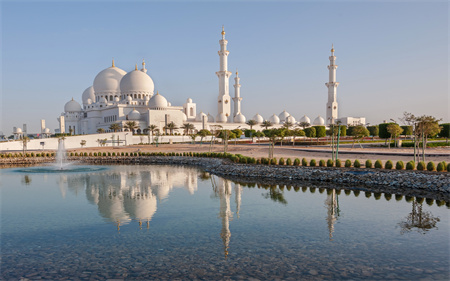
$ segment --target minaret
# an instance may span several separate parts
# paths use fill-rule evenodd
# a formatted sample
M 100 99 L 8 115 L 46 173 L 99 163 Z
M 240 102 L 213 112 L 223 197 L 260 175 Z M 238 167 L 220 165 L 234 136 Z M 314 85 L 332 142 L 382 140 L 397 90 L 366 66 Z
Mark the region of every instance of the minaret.
M 239 79 L 238 72 L 236 69 L 236 77 L 234 78 L 235 82 L 234 86 L 235 90 L 235 97 L 233 98 L 234 104 L 234 112 L 233 117 L 234 117 L 239 113 L 241 113 L 241 102 L 242 98 L 240 96 L 240 89 L 241 85 L 239 83 L 240 77 Z
M 220 45 L 220 50 L 218 52 L 220 59 L 220 71 L 215 72 L 219 79 L 219 85 L 218 108 L 218 117 L 222 113 L 228 118 L 231 113 L 231 105 L 230 107 L 231 99 L 229 93 L 229 78 L 232 74 L 227 69 L 227 59 L 229 52 L 226 48 L 228 42 L 225 38 L 225 34 L 224 27 L 222 27 L 222 39 L 219 41 Z
M 338 113 L 337 92 L 337 88 L 340 82 L 336 82 L 336 70 L 338 66 L 335 64 L 336 56 L 334 56 L 334 48 L 332 44 L 331 55 L 329 58 L 331 64 L 328 66 L 329 72 L 329 82 L 324 84 L 328 87 L 328 99 L 326 113 L 326 123 L 327 125 L 331 124 L 335 124 L 338 117 Z
M 229 227 L 229 221 L 233 219 L 233 214 L 231 211 L 230 205 L 231 189 L 231 185 L 230 181 L 223 179 L 219 184 L 220 210 L 219 217 L 221 218 L 222 224 L 221 234 L 220 235 L 223 241 L 223 245 L 225 260 L 227 257 L 231 234 Z

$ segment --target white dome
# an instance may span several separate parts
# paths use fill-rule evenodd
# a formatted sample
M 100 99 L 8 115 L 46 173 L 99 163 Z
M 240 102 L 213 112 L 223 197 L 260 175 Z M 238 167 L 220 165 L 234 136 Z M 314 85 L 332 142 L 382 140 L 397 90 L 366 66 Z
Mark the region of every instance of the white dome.
M 50 133 L 50 129 L 49 128 L 45 128 L 44 131 L 44 133 L 48 133 L 46 134 Z
M 150 76 L 142 71 L 138 70 L 128 72 L 121 80 L 120 83 L 120 90 L 122 93 L 141 92 L 141 93 L 153 95 L 154 89 L 154 83 Z
M 294 124 L 295 124 L 296 121 L 295 118 L 291 115 L 287 117 L 285 123 L 286 121 L 291 123 Z
M 291 116 L 290 115 L 287 111 L 286 113 L 286 110 L 285 110 L 279 114 L 280 123 L 281 122 L 285 122 L 287 117 Z
M 88 105 L 92 104 L 93 100 L 90 98 L 87 99 L 87 103 Z
M 182 114 L 182 121 L 185 122 L 187 121 L 187 117 L 185 113 L 183 111 Z
M 194 101 L 190 98 L 188 98 L 186 102 L 187 103 L 191 103 Z
M 145 96 L 144 99 L 145 101 L 149 101 L 150 99 L 150 97 L 149 96 Z
M 126 101 L 131 102 L 132 101 L 132 97 L 131 96 L 127 96 L 126 99 Z
M 119 102 L 120 100 L 120 98 L 119 97 L 115 97 L 114 100 L 115 102 Z
M 128 115 L 128 119 L 131 120 L 139 120 L 141 116 L 141 115 L 138 110 L 133 109 L 133 111 L 131 111 Z
M 167 99 L 163 97 L 163 96 L 158 93 L 152 97 L 149 102 L 149 108 L 152 109 L 158 109 L 156 110 L 166 109 L 168 105 Z
M 99 102 L 105 104 L 109 103 L 108 102 L 106 98 L 101 98 Z
M 263 117 L 259 114 L 257 114 L 251 119 L 257 122 L 259 124 L 263 123 L 264 121 Z
M 207 115 L 208 119 L 208 123 L 209 122 L 213 123 L 215 119 L 214 118 L 211 114 L 208 113 L 208 117 Z
M 171 105 L 171 103 L 169 102 L 167 102 L 167 106 L 170 107 Z
M 202 122 L 203 120 L 203 116 L 204 116 L 206 121 L 208 121 L 208 117 L 205 113 L 201 112 L 200 113 L 199 112 L 195 118 L 195 121 L 198 122 Z
M 12 133 L 21 134 L 22 133 L 22 129 L 18 127 L 17 127 L 15 131 Z
M 310 118 L 308 116 L 304 115 L 299 121 L 301 124 L 301 122 L 305 122 L 310 124 L 311 122 L 310 123 Z
M 88 99 L 95 100 L 95 98 L 94 89 L 92 85 L 91 87 L 89 87 L 83 92 L 82 97 L 82 101 L 83 105 L 89 104 L 88 103 Z
M 64 107 L 64 111 L 67 112 L 77 112 L 82 111 L 81 105 L 79 103 L 72 99 L 72 100 L 66 103 Z
M 273 114 L 269 119 L 268 121 L 269 121 L 273 124 L 278 124 L 280 123 L 280 119 L 277 115 Z
M 245 123 L 246 121 L 246 119 L 244 115 L 240 113 L 238 113 L 234 118 L 234 122 L 237 123 Z
M 225 114 L 223 113 L 219 113 L 221 114 L 218 114 L 216 118 L 216 122 L 221 123 L 225 123 L 227 122 L 227 118 Z
M 320 116 L 319 116 L 314 120 L 313 125 L 318 126 L 324 126 L 325 124 L 325 123 L 324 119 Z
M 96 94 L 103 93 L 116 93 L 120 92 L 120 82 L 122 78 L 126 73 L 125 71 L 119 68 L 113 66 L 106 69 L 97 74 L 94 80 L 93 87 Z

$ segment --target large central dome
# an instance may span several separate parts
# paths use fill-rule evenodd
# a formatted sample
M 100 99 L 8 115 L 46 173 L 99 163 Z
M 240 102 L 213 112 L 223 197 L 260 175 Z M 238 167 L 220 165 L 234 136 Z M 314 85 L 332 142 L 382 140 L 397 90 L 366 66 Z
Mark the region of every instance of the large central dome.
M 114 66 L 114 63 L 113 66 L 106 69 L 97 74 L 94 80 L 93 86 L 96 94 L 107 93 L 120 93 L 120 82 L 123 76 L 127 73 L 123 70 Z

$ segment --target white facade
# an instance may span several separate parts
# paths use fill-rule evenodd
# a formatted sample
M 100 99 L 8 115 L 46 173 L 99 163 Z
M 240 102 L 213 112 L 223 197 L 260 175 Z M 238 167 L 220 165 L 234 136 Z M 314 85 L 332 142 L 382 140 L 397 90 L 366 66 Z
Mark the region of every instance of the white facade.
M 366 121 L 365 117 L 342 117 L 344 118 L 339 118 L 338 121 L 339 121 L 341 125 L 350 126 L 364 125 L 365 127 Z

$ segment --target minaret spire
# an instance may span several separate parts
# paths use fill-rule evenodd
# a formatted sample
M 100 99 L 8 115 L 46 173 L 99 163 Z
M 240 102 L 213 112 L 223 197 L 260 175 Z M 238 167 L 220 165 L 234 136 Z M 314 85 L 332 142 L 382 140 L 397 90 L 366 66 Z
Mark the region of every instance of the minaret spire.
M 328 99 L 326 111 L 326 125 L 335 124 L 338 117 L 338 113 L 337 92 L 337 88 L 340 82 L 336 82 L 336 70 L 338 66 L 335 64 L 336 56 L 334 56 L 334 46 L 332 43 L 331 56 L 329 57 L 330 63 L 328 67 L 329 71 L 329 82 L 324 84 L 328 87 Z
M 225 38 L 225 33 L 223 25 L 222 27 L 222 38 L 223 39 L 219 40 L 220 45 L 220 49 L 218 52 L 220 59 L 220 70 L 216 74 L 219 79 L 219 85 L 218 108 L 218 113 L 217 117 L 220 117 L 222 113 L 227 118 L 230 116 L 231 112 L 230 100 L 231 100 L 229 93 L 229 78 L 232 74 L 228 70 L 227 60 L 229 52 L 227 49 L 227 45 L 228 41 Z M 221 122 L 226 122 L 226 120 L 220 120 L 224 117 L 220 118 L 216 118 L 216 121 Z
M 112 67 L 115 67 L 114 57 L 113 59 L 112 57 Z
M 147 73 L 147 69 L 145 67 L 146 64 L 144 58 L 142 61 L 142 67 L 141 71 L 145 73 Z
M 234 117 L 239 113 L 241 113 L 241 102 L 242 98 L 240 96 L 240 86 L 241 88 L 240 82 L 239 84 L 240 79 L 238 75 L 238 71 L 236 69 L 236 77 L 234 78 L 235 82 L 234 86 L 235 90 L 235 97 L 233 98 L 234 104 L 234 110 L 233 117 Z

